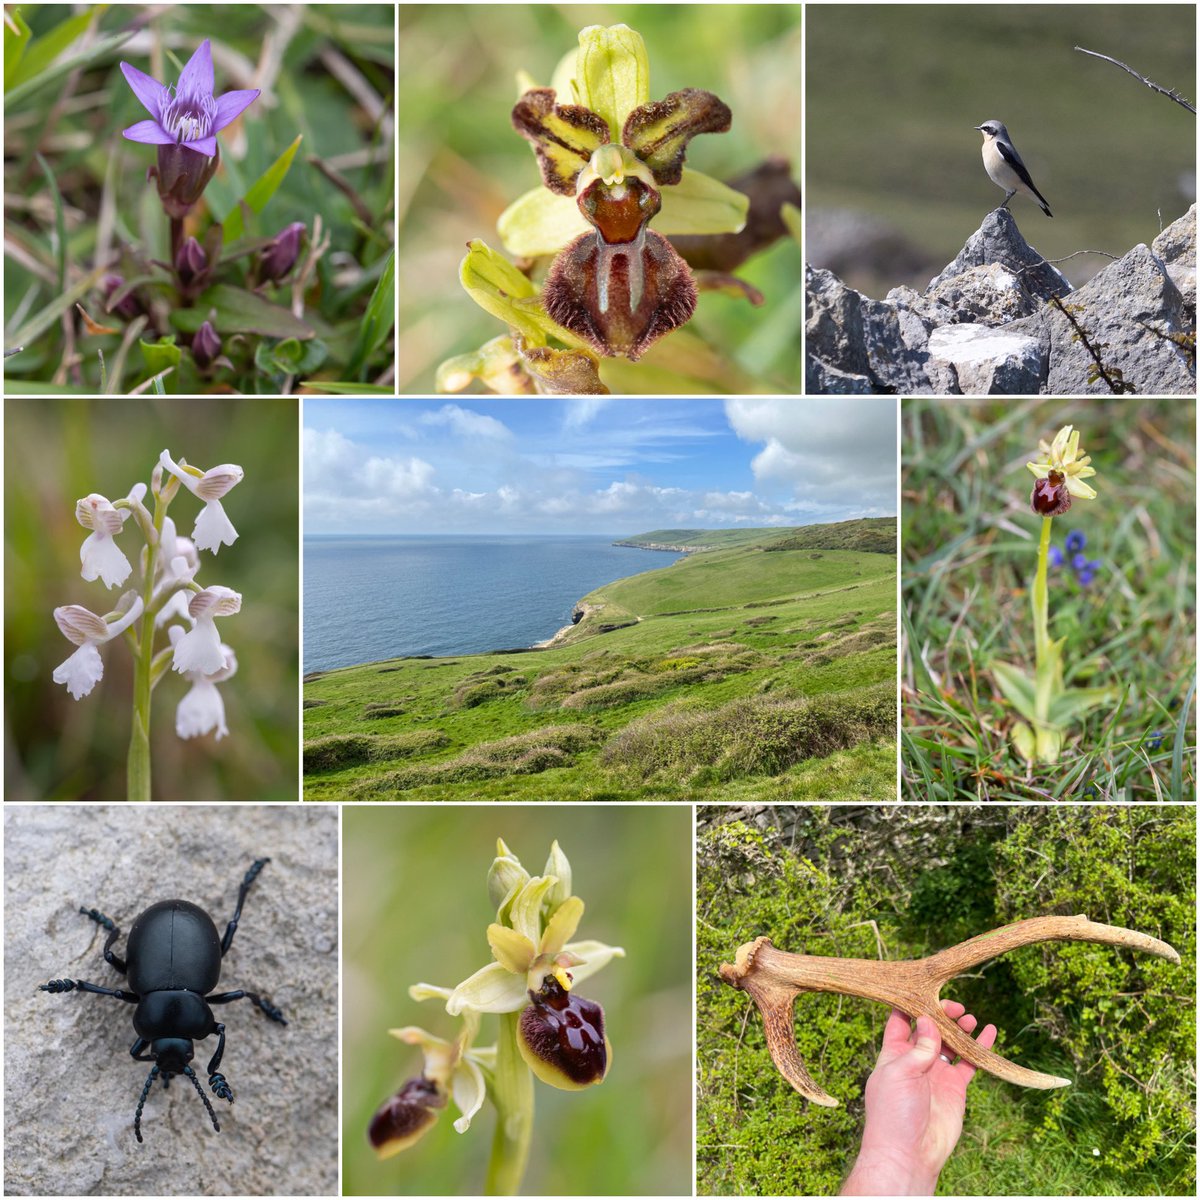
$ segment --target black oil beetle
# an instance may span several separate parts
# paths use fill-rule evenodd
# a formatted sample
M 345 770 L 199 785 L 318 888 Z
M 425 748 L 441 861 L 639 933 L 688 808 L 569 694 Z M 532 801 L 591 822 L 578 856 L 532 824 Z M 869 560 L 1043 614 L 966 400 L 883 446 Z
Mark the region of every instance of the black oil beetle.
M 190 1063 L 194 1055 L 193 1041 L 217 1034 L 217 1049 L 207 1067 L 209 1085 L 217 1098 L 233 1103 L 233 1092 L 219 1068 L 225 1047 L 225 1026 L 215 1021 L 209 1006 L 247 998 L 270 1020 L 286 1025 L 282 1012 L 267 1000 L 248 990 L 212 993 L 220 977 L 222 959 L 229 950 L 240 919 L 245 898 L 269 858 L 255 859 L 240 885 L 236 909 L 221 938 L 207 912 L 185 900 L 164 900 L 150 906 L 135 919 L 128 936 L 125 961 L 110 949 L 120 936 L 120 928 L 105 914 L 81 907 L 79 911 L 107 931 L 103 959 L 128 978 L 132 991 L 106 988 L 82 980 L 60 979 L 39 986 L 39 990 L 58 994 L 75 990 L 113 997 L 134 1005 L 133 1024 L 137 1037 L 129 1052 L 135 1060 L 153 1062 L 137 1105 L 134 1124 L 136 1140 L 142 1143 L 141 1120 L 144 1105 L 155 1078 L 161 1075 L 165 1087 L 176 1074 L 187 1077 L 200 1095 L 216 1132 L 221 1132 L 217 1117 Z

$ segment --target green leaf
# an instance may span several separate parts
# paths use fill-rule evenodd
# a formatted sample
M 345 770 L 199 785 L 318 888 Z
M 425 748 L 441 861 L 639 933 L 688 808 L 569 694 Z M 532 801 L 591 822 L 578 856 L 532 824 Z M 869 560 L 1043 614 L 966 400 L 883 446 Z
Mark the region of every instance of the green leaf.
M 394 307 L 395 253 L 393 249 L 389 254 L 360 324 L 357 340 L 347 368 L 349 374 L 358 375 L 371 357 L 384 343 L 393 328 L 395 312 Z
M 230 212 L 223 223 L 225 242 L 232 242 L 243 236 L 245 229 L 244 205 L 255 214 L 260 214 L 283 182 L 304 135 L 298 135 L 290 145 L 255 182 Z
M 172 325 L 185 332 L 194 333 L 206 319 L 210 319 L 219 333 L 226 335 L 237 333 L 254 333 L 273 338 L 293 338 L 304 340 L 314 337 L 314 330 L 297 318 L 288 310 L 267 301 L 257 294 L 229 285 L 219 284 L 210 288 L 198 298 L 195 307 L 175 310 L 169 315 Z
M 42 71 L 37 75 L 10 88 L 5 87 L 5 108 L 14 108 L 33 95 L 74 71 L 91 65 L 95 62 L 109 60 L 120 46 L 134 36 L 135 31 L 131 29 L 101 39 L 91 44 L 85 51 L 58 62 Z
M 169 369 L 178 367 L 182 358 L 182 349 L 174 343 L 176 339 L 172 336 L 153 342 L 148 342 L 139 338 L 139 345 L 150 374 L 156 376 Z
M 14 6 L 11 10 L 7 11 L 4 29 L 4 85 L 6 93 L 15 82 L 19 66 L 24 56 L 32 36 L 30 29 L 21 14 L 19 8 Z
M 303 343 L 293 337 L 277 342 L 261 341 L 255 350 L 255 366 L 266 375 L 298 375 L 317 369 L 328 357 L 328 349 L 323 342 L 315 338 Z
M 1189 728 L 1189 715 L 1196 689 L 1196 677 L 1193 669 L 1191 682 L 1183 703 L 1180 707 L 1180 713 L 1176 728 L 1172 759 L 1172 800 L 1185 800 L 1182 790 L 1182 770 L 1184 749 L 1186 745 Z
M 680 184 L 662 188 L 662 209 L 650 224 L 662 236 L 738 232 L 745 226 L 750 198 L 707 175 L 684 167 Z M 581 234 L 592 228 L 580 212 L 574 197 L 554 194 L 542 186 L 521 196 L 500 215 L 497 225 L 505 250 L 517 257 L 535 257 L 556 253 Z
M 1011 733 L 1013 744 L 1020 756 L 1027 761 L 1034 762 L 1037 751 L 1035 735 L 1029 725 L 1024 722 L 1019 721 L 1014 724 Z
M 55 256 L 57 272 L 57 289 L 60 293 L 65 289 L 66 271 L 66 234 L 64 210 L 60 191 L 53 173 L 41 154 L 37 153 L 35 157 L 46 179 L 51 195 L 55 216 Z
M 609 124 L 613 142 L 619 141 L 624 122 L 631 111 L 649 101 L 649 64 L 645 44 L 640 34 L 622 23 L 611 27 L 590 26 L 580 31 L 575 83 L 580 103 L 600 116 Z
M 1117 689 L 1109 687 L 1093 687 L 1091 688 L 1070 688 L 1063 691 L 1052 699 L 1049 710 L 1048 723 L 1057 726 L 1066 726 L 1096 707 L 1113 702 L 1117 695 Z
M 996 683 L 1004 697 L 1021 715 L 1031 722 L 1037 720 L 1035 686 L 1029 676 L 1019 668 L 1000 661 L 994 661 L 991 665 L 991 671 Z
M 18 85 L 34 78 L 67 48 L 107 9 L 107 5 L 87 6 L 83 12 L 66 18 L 46 33 L 34 39 L 21 60 L 19 68 L 10 79 L 6 62 L 5 88 Z

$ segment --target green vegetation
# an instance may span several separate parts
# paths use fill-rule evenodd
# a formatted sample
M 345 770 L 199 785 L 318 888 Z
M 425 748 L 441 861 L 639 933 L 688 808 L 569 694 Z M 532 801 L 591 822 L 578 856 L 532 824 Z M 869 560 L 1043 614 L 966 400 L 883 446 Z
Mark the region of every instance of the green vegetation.
M 791 530 L 739 531 L 737 542 L 602 587 L 581 600 L 582 618 L 545 649 L 436 659 L 399 659 L 320 674 L 305 683 L 306 799 L 682 799 L 889 799 L 895 795 L 895 560 L 879 553 L 843 550 L 763 552 Z M 836 541 L 839 525 L 825 527 Z
M 1033 915 L 1078 913 L 1164 938 L 1181 953 L 1182 966 L 1109 947 L 1057 942 L 1021 948 L 955 981 L 945 992 L 1000 1029 L 997 1050 L 1012 1061 L 1073 1079 L 1071 1087 L 1049 1092 L 1022 1089 L 980 1072 L 969 1087 L 963 1137 L 941 1176 L 939 1195 L 1193 1195 L 1194 1186 L 1195 811 L 1189 807 L 1062 807 L 884 808 L 815 806 L 757 811 L 753 828 L 716 809 L 701 809 L 697 866 L 698 1061 L 697 1188 L 701 1195 L 835 1195 L 857 1152 L 863 1119 L 863 1087 L 876 1059 L 887 1009 L 868 1000 L 811 994 L 797 1000 L 796 1044 L 816 1079 L 842 1103 L 833 1110 L 807 1104 L 777 1073 L 766 1051 L 762 1028 L 748 996 L 721 983 L 716 971 L 745 942 L 764 934 L 790 952 L 896 959 L 923 956 L 994 927 Z
M 986 403 L 970 407 L 906 400 L 903 413 L 904 609 L 907 622 L 904 666 L 903 773 L 905 797 L 916 800 L 1191 800 L 1195 798 L 1194 680 L 1195 676 L 1195 406 L 1145 399 L 1130 407 L 1048 400 L 1020 408 Z M 1028 508 L 1032 477 L 1025 469 L 1041 438 L 1048 440 L 1065 424 L 1075 424 L 1096 469 L 1096 500 L 1078 502 L 1054 524 L 1054 542 L 1066 560 L 1049 575 L 1051 637 L 1064 639 L 1067 684 L 1116 687 L 1120 698 L 1074 725 L 1057 765 L 1027 768 L 1009 745 L 1013 713 L 991 678 L 991 662 L 1033 663 L 1033 631 L 1028 590 L 1033 582 L 1039 519 Z M 1085 536 L 1084 559 L 1097 564 L 1089 582 L 1083 584 L 1070 564 L 1066 536 Z

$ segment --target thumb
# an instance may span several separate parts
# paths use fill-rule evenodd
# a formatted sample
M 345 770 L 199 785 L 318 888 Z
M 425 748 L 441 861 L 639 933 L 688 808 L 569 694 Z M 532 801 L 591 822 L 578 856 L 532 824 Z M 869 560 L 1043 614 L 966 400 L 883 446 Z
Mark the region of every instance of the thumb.
M 917 1018 L 916 1027 L 916 1041 L 905 1059 L 914 1071 L 921 1074 L 928 1072 L 936 1061 L 941 1047 L 941 1040 L 936 1024 L 932 1018 L 923 1015 Z

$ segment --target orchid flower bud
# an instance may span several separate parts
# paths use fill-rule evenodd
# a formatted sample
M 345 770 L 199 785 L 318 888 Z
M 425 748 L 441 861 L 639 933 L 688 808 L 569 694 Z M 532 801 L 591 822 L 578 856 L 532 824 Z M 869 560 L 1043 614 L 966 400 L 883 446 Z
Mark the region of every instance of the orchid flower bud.
M 124 287 L 126 282 L 123 276 L 116 274 L 110 274 L 103 277 L 102 286 L 106 310 L 127 319 L 132 319 L 142 314 L 144 309 L 133 292 L 126 293 L 115 305 L 110 305 L 111 298 Z

